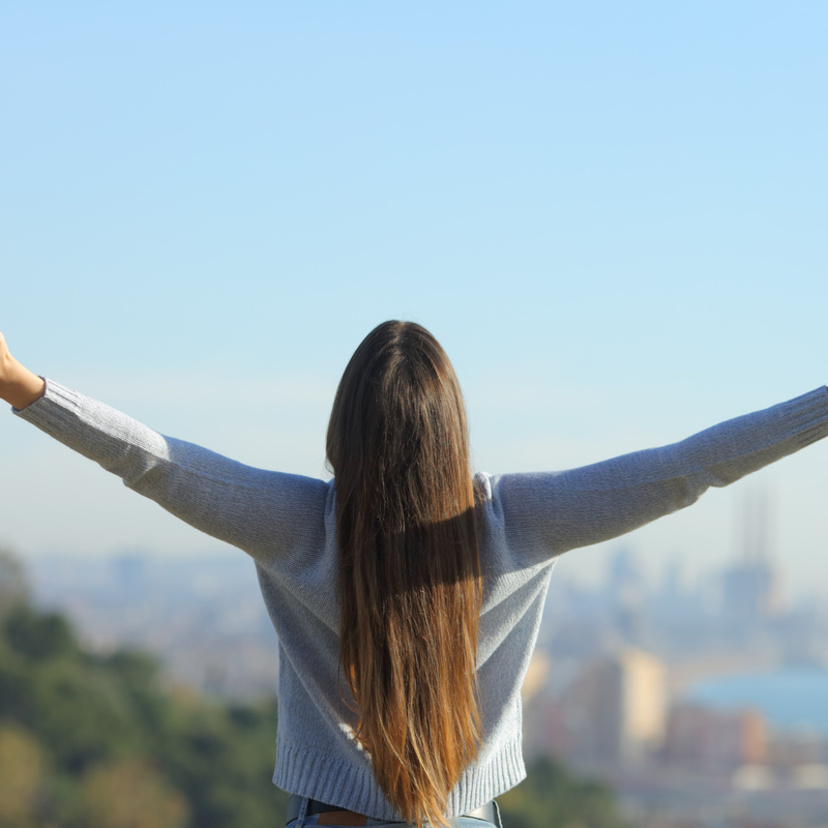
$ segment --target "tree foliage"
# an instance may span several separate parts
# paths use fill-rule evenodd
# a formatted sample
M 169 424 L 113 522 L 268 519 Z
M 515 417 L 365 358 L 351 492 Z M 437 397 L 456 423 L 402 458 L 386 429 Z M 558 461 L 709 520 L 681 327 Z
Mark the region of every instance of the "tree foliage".
M 19 600 L 0 619 L 0 767 L 0 825 L 16 828 L 47 826 L 54 828 L 196 828 L 270 828 L 281 823 L 285 796 L 271 785 L 276 717 L 274 704 L 224 706 L 192 694 L 164 689 L 157 661 L 143 653 L 120 651 L 108 657 L 92 656 L 81 649 L 69 624 L 59 615 L 38 613 Z
M 95 767 L 83 776 L 81 783 L 81 797 L 89 828 L 185 828 L 189 820 L 189 810 L 186 798 L 181 792 L 175 790 L 145 759 L 129 759 Z
M 24 568 L 17 557 L 4 547 L 0 547 L 0 616 L 4 615 L 9 608 L 27 600 L 29 593 L 29 587 Z
M 10 828 L 27 828 L 36 825 L 37 805 L 44 774 L 44 762 L 43 751 L 35 738 L 23 728 L 13 724 L 0 725 L 0 767 L 3 771 L 0 775 L 0 825 Z
M 535 762 L 528 770 L 528 777 L 521 785 L 499 798 L 505 826 L 509 828 L 593 828 L 626 828 L 627 824 L 619 815 L 612 792 L 600 781 L 576 777 L 560 762 L 546 757 Z

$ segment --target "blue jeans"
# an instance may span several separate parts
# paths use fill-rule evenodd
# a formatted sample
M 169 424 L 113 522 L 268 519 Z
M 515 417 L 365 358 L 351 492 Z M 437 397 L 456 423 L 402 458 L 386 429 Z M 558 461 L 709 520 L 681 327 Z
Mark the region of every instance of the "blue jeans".
M 498 825 L 495 825 L 489 821 L 470 817 L 456 817 L 451 820 L 452 828 L 502 828 L 499 810 L 495 801 L 495 811 Z M 286 828 L 311 828 L 318 825 L 319 813 L 294 819 L 287 823 Z M 366 818 L 365 828 L 406 828 L 407 824 L 402 822 L 392 822 L 370 818 Z M 325 828 L 349 828 L 349 826 L 341 826 L 322 821 Z

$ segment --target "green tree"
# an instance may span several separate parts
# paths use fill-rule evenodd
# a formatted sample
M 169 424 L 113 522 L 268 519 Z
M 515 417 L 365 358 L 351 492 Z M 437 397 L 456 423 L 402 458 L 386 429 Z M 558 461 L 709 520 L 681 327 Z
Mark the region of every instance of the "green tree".
M 0 801 L 0 824 L 6 828 L 34 828 L 37 823 L 39 799 L 42 792 L 45 764 L 43 752 L 36 738 L 19 726 L 11 724 L 0 725 Z
M 131 759 L 95 767 L 85 773 L 81 781 L 83 824 L 89 828 L 185 828 L 189 821 L 189 809 L 185 797 L 177 791 L 154 769 L 143 759 Z
M 0 548 L 0 618 L 11 608 L 28 600 L 29 592 L 29 587 L 24 568 L 18 558 L 5 548 Z
M 585 828 L 625 828 L 626 824 L 621 818 L 612 792 L 601 782 L 575 776 L 562 764 L 549 758 L 542 758 L 528 767 L 528 777 L 522 784 L 498 799 L 503 813 L 504 823 L 509 828 Z
M 7 643 L 13 651 L 26 658 L 36 661 L 51 659 L 61 655 L 78 653 L 78 646 L 70 626 L 62 616 L 53 613 L 41 614 L 36 612 L 26 604 L 20 603 L 9 611 L 5 619 L 5 630 Z
M 202 828 L 272 828 L 284 812 L 284 796 L 270 784 L 276 725 L 275 704 L 223 705 L 191 693 L 165 689 L 157 660 L 140 652 L 120 651 L 104 658 L 83 653 L 68 623 L 58 615 L 41 613 L 20 602 L 0 621 L 0 725 L 27 730 L 44 763 L 39 800 L 43 818 L 37 824 L 71 828 L 103 823 L 116 813 L 113 801 L 103 796 L 99 811 L 89 812 L 94 794 L 106 779 L 114 790 L 126 776 L 124 768 L 138 768 L 147 800 L 156 803 L 172 823 Z M 150 812 L 133 798 L 121 798 L 124 809 Z M 169 804 L 183 802 L 184 809 Z M 120 810 L 118 820 L 128 819 Z

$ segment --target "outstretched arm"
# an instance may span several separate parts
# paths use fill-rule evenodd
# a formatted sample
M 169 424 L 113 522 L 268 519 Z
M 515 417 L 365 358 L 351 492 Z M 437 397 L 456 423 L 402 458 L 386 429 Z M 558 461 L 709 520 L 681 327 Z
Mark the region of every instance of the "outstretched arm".
M 11 355 L 1 332 L 0 333 L 0 397 L 17 409 L 23 409 L 41 397 L 46 389 L 44 380 L 26 368 Z
M 12 357 L 0 335 L 0 397 L 15 407 L 19 416 L 121 478 L 125 484 L 198 529 L 241 548 L 259 560 L 272 560 L 298 548 L 311 548 L 302 539 L 324 535 L 323 517 L 330 487 L 320 480 L 252 468 L 191 444 L 162 435 L 110 407 L 33 374 Z M 292 556 L 298 567 L 304 563 Z
M 537 563 L 574 548 L 609 540 L 695 502 L 707 488 L 725 486 L 828 435 L 828 392 L 822 388 L 774 407 L 724 422 L 673 445 L 636 452 L 590 466 L 557 473 L 505 475 L 492 480 L 495 503 L 499 505 L 508 548 L 520 550 L 515 566 Z

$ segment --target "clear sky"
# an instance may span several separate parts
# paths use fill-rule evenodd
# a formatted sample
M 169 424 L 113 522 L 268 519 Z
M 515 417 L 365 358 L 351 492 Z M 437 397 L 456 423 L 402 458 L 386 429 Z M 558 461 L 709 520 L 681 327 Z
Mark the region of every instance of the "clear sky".
M 681 438 L 721 420 L 801 394 L 828 380 L 825 325 L 828 291 L 828 49 L 828 6 L 823 2 L 608 2 L 227 3 L 5 2 L 0 10 L 0 234 L 0 324 L 15 354 L 33 369 L 116 405 L 160 429 L 260 466 L 322 476 L 325 421 L 338 377 L 361 336 L 384 318 L 412 318 L 433 330 L 453 359 L 468 399 L 476 467 L 492 472 L 563 468 Z M 102 556 L 138 548 L 192 556 L 218 547 L 9 415 L 0 420 L 0 541 L 25 556 L 51 551 Z M 745 498 L 767 491 L 774 547 L 795 585 L 828 590 L 824 519 L 828 482 L 828 444 L 823 444 L 630 537 L 650 573 L 680 555 L 691 573 L 720 565 L 736 553 Z M 610 547 L 568 555 L 565 567 L 588 579 Z

